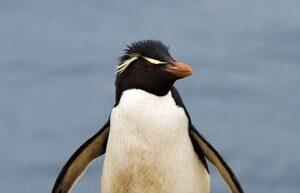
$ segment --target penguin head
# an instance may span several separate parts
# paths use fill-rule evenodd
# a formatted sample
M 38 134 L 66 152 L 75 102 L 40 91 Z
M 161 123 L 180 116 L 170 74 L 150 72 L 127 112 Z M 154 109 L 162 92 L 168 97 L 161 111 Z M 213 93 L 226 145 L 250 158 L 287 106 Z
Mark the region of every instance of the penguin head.
M 117 97 L 121 95 L 122 92 L 126 90 L 135 88 L 144 90 L 150 93 L 160 96 L 166 95 L 169 91 L 173 85 L 176 80 L 186 77 L 192 74 L 192 70 L 187 64 L 174 60 L 170 54 L 167 46 L 160 41 L 156 40 L 145 40 L 141 41 L 135 42 L 128 46 L 124 51 L 124 55 L 120 57 L 120 62 L 117 68 L 116 85 Z

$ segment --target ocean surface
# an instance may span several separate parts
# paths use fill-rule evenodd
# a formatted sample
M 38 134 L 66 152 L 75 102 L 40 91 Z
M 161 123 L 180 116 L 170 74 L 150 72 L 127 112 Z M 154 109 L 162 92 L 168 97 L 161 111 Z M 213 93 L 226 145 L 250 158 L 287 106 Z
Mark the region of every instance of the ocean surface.
M 238 177 L 246 193 L 293 193 L 300 192 L 300 17 L 300 0 L 255 0 L 247 1 L 233 0 L 229 1 L 205 0 L 180 1 L 112 0 L 53 0 L 49 1 L 27 0 L 0 0 L 0 187 L 2 193 L 33 193 L 50 192 L 53 184 L 61 168 L 76 148 L 97 131 L 105 123 L 114 104 L 114 89 L 115 67 L 125 45 L 137 40 L 146 39 L 159 39 L 170 46 L 170 51 L 174 58 L 187 63 L 193 68 L 193 75 L 176 83 L 196 127 L 223 155 Z M 103 157 L 92 165 L 74 188 L 72 193 L 98 193 L 100 188 L 100 179 Z M 212 193 L 228 192 L 215 170 L 211 166 L 212 180 Z

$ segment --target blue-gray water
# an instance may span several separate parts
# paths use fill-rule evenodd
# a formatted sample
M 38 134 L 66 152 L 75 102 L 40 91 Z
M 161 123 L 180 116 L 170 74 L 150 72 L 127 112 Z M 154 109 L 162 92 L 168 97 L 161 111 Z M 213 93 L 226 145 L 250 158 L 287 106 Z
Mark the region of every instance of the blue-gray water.
M 226 1 L 209 0 L 179 1 L 148 1 L 54 0 L 48 1 L 26 0 L 0 0 L 0 174 L 0 185 L 2 193 L 24 193 L 49 192 L 60 169 L 75 149 L 102 126 L 109 114 L 114 101 L 114 74 L 118 56 L 122 53 L 125 44 L 139 39 L 159 39 L 170 45 L 172 56 L 189 64 L 195 70 L 192 76 L 176 83 L 195 124 L 200 131 L 222 153 L 237 175 L 246 192 L 294 193 L 300 191 L 300 116 L 300 1 L 292 0 L 260 0 L 242 1 L 238 0 Z M 102 157 L 88 171 L 75 187 L 73 193 L 89 192 L 94 193 L 99 192 L 99 182 L 102 163 Z M 226 188 L 213 169 L 212 192 L 226 192 Z

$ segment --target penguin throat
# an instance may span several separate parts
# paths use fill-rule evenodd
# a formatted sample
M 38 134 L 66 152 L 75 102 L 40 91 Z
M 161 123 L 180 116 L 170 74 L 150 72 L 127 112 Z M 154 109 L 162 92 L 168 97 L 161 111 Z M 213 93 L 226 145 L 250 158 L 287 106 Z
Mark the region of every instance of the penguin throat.
M 168 83 L 170 84 L 164 84 L 149 86 L 149 84 L 146 88 L 146 86 L 138 85 L 125 85 L 127 84 L 120 85 L 116 84 L 116 102 L 115 106 L 118 105 L 119 102 L 123 92 L 127 90 L 134 89 L 140 89 L 152 94 L 159 96 L 164 96 L 168 94 L 168 93 L 171 89 L 175 81 L 173 82 Z

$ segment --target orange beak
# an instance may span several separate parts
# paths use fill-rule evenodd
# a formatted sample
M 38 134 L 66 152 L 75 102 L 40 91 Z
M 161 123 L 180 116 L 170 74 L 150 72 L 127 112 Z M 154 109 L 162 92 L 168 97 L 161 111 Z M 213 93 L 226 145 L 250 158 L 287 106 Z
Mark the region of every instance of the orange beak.
M 165 71 L 167 71 L 180 78 L 183 78 L 191 75 L 192 73 L 192 69 L 187 64 L 180 62 L 175 62 L 171 64 L 167 64 L 165 68 Z

